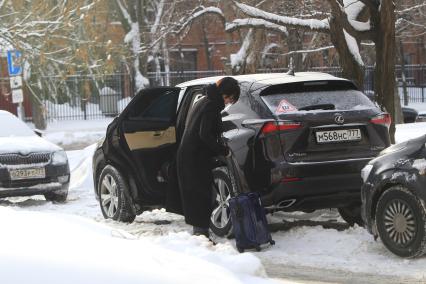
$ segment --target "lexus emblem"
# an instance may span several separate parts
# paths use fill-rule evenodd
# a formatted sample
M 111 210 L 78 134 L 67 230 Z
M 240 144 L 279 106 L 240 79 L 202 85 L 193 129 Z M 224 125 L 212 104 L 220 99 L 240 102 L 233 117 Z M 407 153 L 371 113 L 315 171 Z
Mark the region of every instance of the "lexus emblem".
M 344 124 L 344 118 L 342 114 L 335 114 L 335 118 L 334 119 L 337 124 Z

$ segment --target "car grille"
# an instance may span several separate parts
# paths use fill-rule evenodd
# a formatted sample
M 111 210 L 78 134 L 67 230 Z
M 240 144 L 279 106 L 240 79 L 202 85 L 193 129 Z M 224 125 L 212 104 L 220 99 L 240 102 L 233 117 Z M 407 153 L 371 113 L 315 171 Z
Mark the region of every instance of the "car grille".
M 33 164 L 48 163 L 50 159 L 50 153 L 32 153 L 28 155 L 12 154 L 4 154 L 0 155 L 0 164 L 7 165 L 16 165 L 29 164 Z

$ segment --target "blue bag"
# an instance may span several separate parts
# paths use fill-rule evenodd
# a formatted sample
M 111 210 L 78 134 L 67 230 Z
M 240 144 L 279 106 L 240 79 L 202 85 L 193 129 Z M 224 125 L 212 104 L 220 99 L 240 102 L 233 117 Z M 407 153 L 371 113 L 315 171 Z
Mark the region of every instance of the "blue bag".
M 261 248 L 260 246 L 267 243 L 273 245 L 275 244 L 268 229 L 266 217 L 264 208 L 262 207 L 259 193 L 243 193 L 229 200 L 229 206 L 234 235 L 236 240 L 236 245 L 239 252 L 244 252 L 245 249 L 255 249 L 259 252 Z

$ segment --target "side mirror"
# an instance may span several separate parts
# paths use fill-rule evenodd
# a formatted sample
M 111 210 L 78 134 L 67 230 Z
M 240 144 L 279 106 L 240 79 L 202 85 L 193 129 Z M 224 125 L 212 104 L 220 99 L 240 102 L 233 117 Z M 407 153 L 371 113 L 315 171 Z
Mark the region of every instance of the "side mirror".
M 35 129 L 32 131 L 36 132 L 34 133 L 40 137 L 42 137 L 44 133 L 43 131 L 38 129 Z

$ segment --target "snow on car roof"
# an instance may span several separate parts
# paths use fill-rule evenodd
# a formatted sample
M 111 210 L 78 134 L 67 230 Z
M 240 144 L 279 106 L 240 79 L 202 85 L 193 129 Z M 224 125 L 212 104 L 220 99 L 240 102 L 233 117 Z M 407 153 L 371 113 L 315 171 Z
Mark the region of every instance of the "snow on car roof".
M 267 85 L 271 85 L 280 84 L 313 81 L 334 80 L 338 80 L 347 81 L 346 79 L 337 77 L 331 75 L 326 73 L 314 72 L 298 72 L 293 76 L 286 73 L 269 73 L 255 74 L 243 75 L 231 76 L 240 82 L 250 82 L 255 83 L 255 82 Z M 196 85 L 203 85 L 213 83 L 222 78 L 227 76 L 218 76 L 202 78 L 193 80 L 179 84 L 177 87 L 186 87 Z
M 34 136 L 35 134 L 24 122 L 18 119 L 15 115 L 11 113 L 6 111 L 0 110 L 0 125 L 2 125 L 2 128 L 0 132 L 0 137 L 23 136 Z

